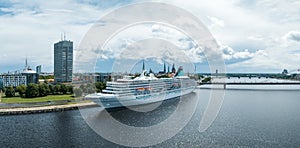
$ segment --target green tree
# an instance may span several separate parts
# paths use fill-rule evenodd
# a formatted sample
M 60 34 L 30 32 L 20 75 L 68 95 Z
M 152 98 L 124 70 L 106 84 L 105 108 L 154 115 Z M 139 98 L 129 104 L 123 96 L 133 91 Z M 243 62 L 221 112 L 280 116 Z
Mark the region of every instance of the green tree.
M 82 93 L 82 89 L 78 88 L 74 88 L 74 94 L 76 98 L 81 97 L 83 92 Z
M 39 75 L 39 79 L 54 79 L 54 75 L 42 76 L 44 75 Z
M 29 83 L 31 84 L 28 84 L 25 95 L 27 99 L 28 98 L 32 98 L 40 96 L 39 95 L 39 88 L 37 84 Z
M 47 84 L 43 83 L 44 84 L 40 84 L 38 85 L 39 95 L 41 97 L 43 97 L 48 95 L 50 91 L 49 90 L 49 86 Z
M 15 95 L 15 91 L 13 87 L 11 86 L 10 86 L 6 88 L 5 91 L 5 96 L 8 97 L 14 97 Z
M 205 78 L 200 82 L 204 83 L 211 82 L 211 77 L 207 77 Z
M 18 92 L 19 96 L 23 98 L 25 97 L 26 90 L 26 86 L 23 84 L 16 87 L 16 92 Z
M 97 93 L 98 92 L 102 92 L 102 90 L 106 88 L 106 83 L 102 82 L 96 82 L 95 85 Z
M 49 87 L 49 93 L 47 94 L 54 94 L 55 93 L 53 85 L 50 84 L 48 87 Z
M 58 84 L 57 83 L 54 87 L 54 94 L 60 94 L 61 86 Z
M 67 94 L 68 89 L 66 85 L 62 84 L 61 83 L 60 92 L 63 94 Z
M 95 86 L 89 83 L 86 85 L 86 93 L 91 94 L 89 93 L 94 93 L 95 91 Z
M 84 85 L 80 85 L 79 89 L 80 89 L 82 93 L 85 92 L 86 92 L 86 86 Z
M 67 86 L 68 92 L 71 94 L 75 93 L 73 91 L 73 86 Z

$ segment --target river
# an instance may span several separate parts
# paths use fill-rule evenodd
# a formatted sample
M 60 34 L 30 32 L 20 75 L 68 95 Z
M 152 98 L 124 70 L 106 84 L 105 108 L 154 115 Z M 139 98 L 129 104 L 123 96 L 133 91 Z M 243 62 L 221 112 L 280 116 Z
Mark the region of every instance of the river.
M 187 101 L 198 102 L 196 110 L 191 119 L 183 129 L 173 137 L 154 146 L 155 147 L 296 147 L 300 145 L 300 91 L 296 91 L 280 90 L 276 91 L 272 90 L 226 90 L 222 107 L 216 119 L 206 131 L 202 132 L 198 131 L 199 124 L 208 103 L 211 89 L 197 89 L 190 99 L 184 99 Z M 93 115 L 89 116 L 89 121 L 100 121 L 107 120 L 99 115 L 102 111 L 97 108 L 90 108 L 86 109 L 76 110 L 63 112 L 23 115 L 5 116 L 0 116 L 1 147 L 112 147 L 121 146 L 103 138 L 94 131 L 85 120 L 81 113 L 93 110 Z M 181 99 L 174 99 L 169 101 L 165 101 L 162 105 L 153 111 L 144 113 L 136 112 L 126 109 L 115 110 L 110 113 L 117 120 L 125 124 L 138 127 L 155 125 L 163 121 L 173 113 Z

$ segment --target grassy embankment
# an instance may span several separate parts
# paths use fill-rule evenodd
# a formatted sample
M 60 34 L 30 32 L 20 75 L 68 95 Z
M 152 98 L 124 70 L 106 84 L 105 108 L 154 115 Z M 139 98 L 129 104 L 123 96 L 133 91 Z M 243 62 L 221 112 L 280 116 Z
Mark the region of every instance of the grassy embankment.
M 70 100 L 74 100 L 76 99 L 71 96 L 73 95 L 49 95 L 44 97 L 30 98 L 13 97 L 8 98 L 6 97 L 2 97 L 1 99 L 1 103 L 33 103 L 44 102 L 55 101 Z

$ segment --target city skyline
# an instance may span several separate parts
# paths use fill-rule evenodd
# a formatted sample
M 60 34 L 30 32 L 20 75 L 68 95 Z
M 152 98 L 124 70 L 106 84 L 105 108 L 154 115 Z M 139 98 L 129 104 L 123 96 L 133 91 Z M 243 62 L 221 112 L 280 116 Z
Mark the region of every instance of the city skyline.
M 300 68 L 297 59 L 300 58 L 300 26 L 298 9 L 300 4 L 296 1 L 283 2 L 279 1 L 267 1 L 269 0 L 257 1 L 235 0 L 224 2 L 216 2 L 224 8 L 216 10 L 215 2 L 196 2 L 191 0 L 186 2 L 176 1 L 162 1 L 179 7 L 189 11 L 199 18 L 208 28 L 217 41 L 223 53 L 223 57 L 225 61 L 227 72 L 276 72 L 280 73 L 283 69 L 287 69 L 291 72 Z M 76 49 L 79 45 L 83 37 L 90 27 L 105 14 L 121 6 L 135 3 L 138 1 L 120 1 L 100 2 L 92 0 L 88 2 L 66 0 L 63 2 L 71 7 L 65 8 L 62 4 L 54 2 L 12 1 L 0 2 L 0 17 L 1 21 L 0 26 L 1 48 L 0 73 L 22 69 L 24 59 L 27 56 L 32 66 L 42 65 L 44 72 L 53 72 L 53 44 L 59 40 L 61 32 L 66 32 L 68 39 L 74 41 L 74 51 L 76 55 Z M 136 37 L 129 40 L 122 40 L 122 35 L 113 42 L 111 48 L 120 49 L 135 41 L 135 38 L 142 38 L 146 36 L 150 36 L 163 37 L 174 41 L 183 48 L 189 48 L 192 53 L 197 54 L 202 53 L 193 46 L 188 38 L 182 38 L 182 36 L 171 29 L 159 25 L 151 26 L 137 26 L 131 30 L 127 30 L 122 34 L 130 34 L 130 32 L 142 31 L 143 35 L 133 33 Z M 205 58 L 201 56 L 192 57 L 193 63 L 197 63 L 197 72 L 208 72 L 204 69 L 200 69 L 201 66 L 205 67 Z M 110 53 L 103 53 L 101 58 L 102 65 L 108 64 L 112 64 L 115 55 Z M 76 10 L 79 6 L 83 9 Z

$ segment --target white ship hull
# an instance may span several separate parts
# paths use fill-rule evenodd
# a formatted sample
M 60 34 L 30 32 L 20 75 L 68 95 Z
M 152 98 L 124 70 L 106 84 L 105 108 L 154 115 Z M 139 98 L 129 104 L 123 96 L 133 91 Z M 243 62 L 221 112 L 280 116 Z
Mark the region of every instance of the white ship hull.
M 184 88 L 178 89 L 157 93 L 152 93 L 145 95 L 131 95 L 127 96 L 119 97 L 113 94 L 106 94 L 100 93 L 88 95 L 84 98 L 93 100 L 96 103 L 105 108 L 113 108 L 140 105 L 158 102 L 178 97 L 191 93 L 195 88 L 195 86 Z

